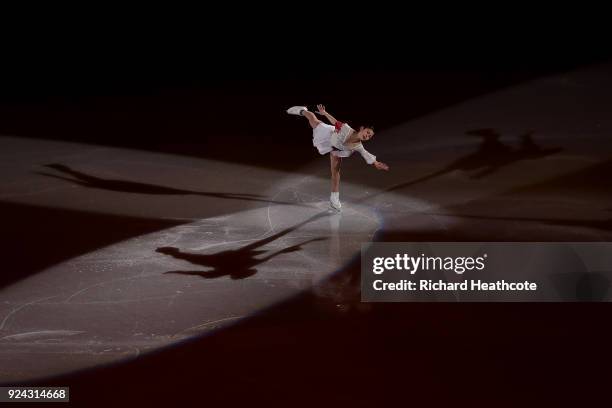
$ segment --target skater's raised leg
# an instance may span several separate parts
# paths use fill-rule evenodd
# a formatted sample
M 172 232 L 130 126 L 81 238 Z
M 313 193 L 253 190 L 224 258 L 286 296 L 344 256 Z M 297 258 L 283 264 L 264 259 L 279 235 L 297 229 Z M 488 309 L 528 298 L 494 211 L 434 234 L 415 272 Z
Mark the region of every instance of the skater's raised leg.
M 302 112 L 302 116 L 306 117 L 312 129 L 316 128 L 321 122 L 322 121 L 318 119 L 315 114 L 309 111 L 305 110 L 303 111 Z
M 308 111 L 307 107 L 303 106 L 293 106 L 287 110 L 287 113 L 294 115 L 304 116 L 308 121 L 310 125 L 313 129 L 317 127 L 321 122 L 314 113 Z

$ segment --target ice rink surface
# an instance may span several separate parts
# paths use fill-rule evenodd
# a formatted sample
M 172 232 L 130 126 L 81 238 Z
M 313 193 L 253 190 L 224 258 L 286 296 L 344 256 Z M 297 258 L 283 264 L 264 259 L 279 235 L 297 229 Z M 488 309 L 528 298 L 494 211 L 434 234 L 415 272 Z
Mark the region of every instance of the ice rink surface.
M 328 283 L 328 279 L 358 256 L 361 244 L 375 239 L 390 241 L 609 241 L 612 234 L 610 175 L 612 160 L 612 65 L 602 65 L 522 84 L 468 101 L 379 133 L 366 147 L 392 167 L 388 173 L 374 171 L 355 156 L 343 162 L 341 197 L 344 208 L 340 214 L 328 211 L 328 159 L 320 157 L 295 173 L 183 156 L 98 146 L 2 136 L 0 197 L 5 233 L 32 236 L 32 252 L 20 253 L 5 247 L 8 270 L 0 281 L 0 383 L 35 379 L 133 358 L 237 322 L 306 290 L 340 304 L 347 288 Z M 62 234 L 82 233 L 82 249 L 51 254 L 43 248 L 61 247 Z M 304 149 L 313 149 L 305 129 L 295 131 L 304 136 Z

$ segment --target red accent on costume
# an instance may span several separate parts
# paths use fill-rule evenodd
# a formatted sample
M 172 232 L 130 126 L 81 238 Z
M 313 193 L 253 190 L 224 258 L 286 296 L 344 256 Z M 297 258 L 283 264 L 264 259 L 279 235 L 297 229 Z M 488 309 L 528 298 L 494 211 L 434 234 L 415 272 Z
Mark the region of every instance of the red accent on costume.
M 338 132 L 339 132 L 342 127 L 344 124 L 343 122 L 337 121 L 336 120 L 335 127 L 335 131 Z

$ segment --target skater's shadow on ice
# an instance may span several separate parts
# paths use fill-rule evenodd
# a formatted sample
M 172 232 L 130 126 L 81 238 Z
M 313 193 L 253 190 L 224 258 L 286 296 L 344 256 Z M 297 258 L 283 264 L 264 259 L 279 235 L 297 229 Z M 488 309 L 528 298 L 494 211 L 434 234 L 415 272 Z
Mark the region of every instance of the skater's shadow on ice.
M 173 257 L 179 259 L 184 260 L 196 265 L 213 268 L 214 269 L 209 271 L 189 270 L 164 272 L 169 274 L 194 275 L 209 279 L 228 276 L 232 279 L 243 279 L 252 276 L 258 272 L 254 267 L 269 260 L 274 257 L 281 254 L 293 252 L 301 250 L 303 245 L 315 241 L 323 240 L 325 238 L 315 238 L 303 242 L 271 253 L 261 258 L 256 257 L 266 252 L 266 250 L 258 250 L 251 248 L 242 248 L 235 250 L 230 250 L 208 255 L 182 252 L 179 248 L 167 247 L 158 248 L 156 251 Z
M 328 215 L 328 212 L 318 213 L 304 221 L 270 236 L 256 241 L 240 248 L 223 251 L 212 254 L 200 254 L 184 252 L 174 247 L 157 247 L 156 252 L 160 253 L 201 266 L 212 268 L 212 270 L 205 271 L 193 270 L 180 270 L 164 272 L 169 274 L 194 275 L 209 279 L 228 276 L 232 279 L 244 279 L 257 273 L 255 267 L 279 255 L 299 251 L 308 243 L 325 240 L 326 237 L 313 238 L 302 242 L 276 251 L 270 252 L 265 256 L 258 258 L 257 256 L 269 251 L 258 248 L 276 240 L 310 222 Z
M 48 164 L 43 166 L 64 174 L 62 175 L 54 174 L 43 172 L 35 172 L 37 174 L 70 182 L 84 187 L 101 189 L 111 191 L 140 194 L 159 195 L 194 195 L 224 199 L 242 200 L 288 205 L 299 205 L 299 203 L 280 201 L 268 200 L 257 194 L 205 192 L 189 190 L 131 181 L 114 179 L 107 179 L 87 174 L 73 169 L 63 164 Z
M 519 136 L 520 143 L 518 148 L 503 143 L 499 140 L 500 135 L 496 130 L 489 128 L 466 131 L 466 135 L 478 137 L 483 139 L 475 152 L 459 158 L 437 171 L 413 180 L 392 186 L 376 194 L 398 190 L 433 179 L 457 170 L 469 173 L 470 179 L 479 179 L 489 176 L 502 168 L 522 160 L 531 160 L 540 159 L 557 153 L 563 150 L 562 148 L 541 148 L 533 139 L 533 132 L 529 131 Z

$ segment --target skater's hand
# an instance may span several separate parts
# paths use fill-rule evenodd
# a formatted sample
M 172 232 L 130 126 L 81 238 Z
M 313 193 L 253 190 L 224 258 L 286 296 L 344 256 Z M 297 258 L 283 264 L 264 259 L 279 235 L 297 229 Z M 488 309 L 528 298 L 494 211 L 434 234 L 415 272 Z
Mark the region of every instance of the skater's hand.
M 389 170 L 389 166 L 384 163 L 377 161 L 376 161 L 372 164 L 379 170 L 383 170 L 387 171 Z
M 324 105 L 320 104 L 318 104 L 317 107 L 317 113 L 324 115 L 326 113 L 326 109 Z

